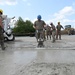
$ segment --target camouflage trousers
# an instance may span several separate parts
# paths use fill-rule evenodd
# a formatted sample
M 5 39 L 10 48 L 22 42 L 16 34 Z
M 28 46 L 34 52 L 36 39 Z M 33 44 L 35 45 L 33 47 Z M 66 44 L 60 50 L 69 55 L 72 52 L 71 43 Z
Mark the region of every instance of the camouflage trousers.
M 56 38 L 58 41 L 58 36 L 60 41 L 61 39 L 61 31 L 59 31 L 57 30 L 56 34 Z
M 51 31 L 46 31 L 47 41 L 48 39 L 48 35 L 51 41 Z
M 55 42 L 55 38 L 56 32 L 55 30 L 53 31 L 52 32 L 52 42 Z
M 37 40 L 41 38 L 42 39 L 44 39 L 44 31 L 42 30 L 36 30 L 36 34 L 35 32 L 36 38 Z
M 4 50 L 4 37 L 3 32 L 0 32 L 0 42 L 2 50 Z
M 38 44 L 39 45 L 43 45 L 44 39 L 44 31 L 42 30 L 36 30 L 36 37 Z

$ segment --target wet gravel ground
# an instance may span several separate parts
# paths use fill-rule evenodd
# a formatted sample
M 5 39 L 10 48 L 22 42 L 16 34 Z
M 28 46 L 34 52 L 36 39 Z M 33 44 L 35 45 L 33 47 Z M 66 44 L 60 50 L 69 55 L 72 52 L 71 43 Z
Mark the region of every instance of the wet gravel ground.
M 2 51 L 0 48 L 0 75 L 75 75 L 75 35 L 62 35 L 62 40 L 56 40 L 56 42 L 54 43 L 52 43 L 52 40 L 46 40 L 44 43 L 45 47 L 43 48 L 37 48 L 37 43 L 35 37 L 17 37 L 16 36 L 15 41 L 4 42 L 7 47 L 5 51 Z
M 30 65 L 28 65 L 28 66 L 23 68 L 23 69 L 19 71 L 14 75 L 75 75 L 75 71 L 74 73 L 75 69 L 75 64 L 67 64 L 63 63 L 65 64 L 52 63 L 34 63 Z
M 62 40 L 56 40 L 56 42 L 54 43 L 52 43 L 52 40 L 46 40 L 44 43 L 45 47 L 45 51 L 47 49 L 51 50 L 49 49 L 57 49 L 55 50 L 60 49 L 64 49 L 62 50 L 67 49 L 65 50 L 69 49 L 67 50 L 71 49 L 75 50 L 75 35 L 69 35 L 71 36 L 67 35 L 63 35 L 62 38 Z M 12 48 L 17 49 L 23 49 L 27 50 L 24 48 L 31 49 L 35 49 L 37 47 L 37 43 L 35 37 L 17 37 L 16 36 L 15 41 L 13 41 L 5 42 L 5 43 L 7 47 L 7 49 L 14 49 Z

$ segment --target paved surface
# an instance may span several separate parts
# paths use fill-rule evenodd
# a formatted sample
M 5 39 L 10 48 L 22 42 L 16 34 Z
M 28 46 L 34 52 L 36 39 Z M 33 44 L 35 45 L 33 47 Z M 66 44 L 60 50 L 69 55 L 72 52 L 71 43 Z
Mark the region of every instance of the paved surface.
M 66 35 L 62 35 L 62 40 L 56 40 L 56 42 L 54 43 L 51 42 L 51 40 L 47 40 L 44 42 L 45 46 L 45 48 L 37 48 L 37 43 L 35 37 L 17 37 L 16 36 L 15 41 L 13 41 L 5 42 L 5 44 L 7 47 L 8 48 L 4 51 L 3 52 L 0 48 L 0 75 L 75 75 L 75 35 L 70 35 L 72 36 Z

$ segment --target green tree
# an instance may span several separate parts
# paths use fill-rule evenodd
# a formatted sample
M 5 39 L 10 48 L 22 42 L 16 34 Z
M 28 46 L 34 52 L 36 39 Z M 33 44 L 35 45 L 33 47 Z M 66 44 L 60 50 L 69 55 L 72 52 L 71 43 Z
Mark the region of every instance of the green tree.
M 17 24 L 13 30 L 14 33 L 21 34 L 21 35 L 24 34 L 34 33 L 35 31 L 35 29 L 33 27 L 33 23 L 29 20 L 24 21 L 20 16 L 18 20 L 17 19 Z
M 23 33 L 24 32 L 25 24 L 25 23 L 21 17 L 19 17 L 18 21 L 17 19 L 17 24 L 15 28 L 14 27 L 14 32 L 17 33 Z
M 35 31 L 33 27 L 33 23 L 29 20 L 26 20 L 25 25 L 26 25 L 26 29 L 28 33 L 31 33 Z

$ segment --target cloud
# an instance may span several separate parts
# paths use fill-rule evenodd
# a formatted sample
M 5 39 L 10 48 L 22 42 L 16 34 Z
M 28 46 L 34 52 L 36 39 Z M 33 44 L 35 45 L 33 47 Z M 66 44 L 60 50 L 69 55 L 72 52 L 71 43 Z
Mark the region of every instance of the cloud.
M 68 24 L 75 24 L 75 19 L 73 20 L 71 20 L 67 17 L 75 15 L 75 11 L 72 6 L 67 6 L 65 7 L 56 13 L 53 14 L 54 18 L 53 18 L 45 22 L 47 23 L 54 22 L 56 25 L 59 20 L 63 25 Z
M 0 0 L 0 5 L 16 5 L 18 3 L 17 0 Z
M 66 17 L 67 16 L 69 16 L 75 13 L 74 9 L 70 6 L 66 6 L 68 7 L 65 7 L 57 13 L 54 14 L 55 17 L 59 19 L 62 19 Z

